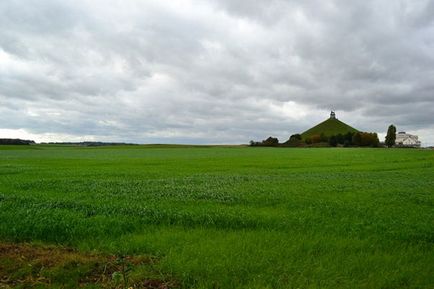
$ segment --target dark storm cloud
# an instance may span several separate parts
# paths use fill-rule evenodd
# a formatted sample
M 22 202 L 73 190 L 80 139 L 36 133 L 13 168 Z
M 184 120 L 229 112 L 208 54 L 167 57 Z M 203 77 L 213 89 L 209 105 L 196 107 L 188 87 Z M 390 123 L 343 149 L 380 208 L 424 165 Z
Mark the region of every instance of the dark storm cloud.
M 336 109 L 341 119 L 361 129 L 383 133 L 391 122 L 403 129 L 418 133 L 425 143 L 434 144 L 434 85 L 434 1 L 285 1 L 281 0 L 199 1 L 32 1 L 6 0 L 0 2 L 0 131 L 21 130 L 42 140 L 46 138 L 73 139 L 84 136 L 96 139 L 155 142 L 239 143 L 272 135 L 287 138 L 290 134 L 301 131 L 326 118 L 330 109 Z

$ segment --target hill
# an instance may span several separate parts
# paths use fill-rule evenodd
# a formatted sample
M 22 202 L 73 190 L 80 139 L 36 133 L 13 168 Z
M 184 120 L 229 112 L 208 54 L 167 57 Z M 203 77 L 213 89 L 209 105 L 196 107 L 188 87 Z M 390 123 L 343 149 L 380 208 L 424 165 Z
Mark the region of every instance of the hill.
M 330 118 L 307 130 L 301 134 L 301 138 L 305 139 L 314 135 L 319 135 L 323 132 L 326 136 L 330 136 L 340 134 L 347 134 L 348 132 L 352 132 L 354 133 L 359 131 L 334 117 L 334 113 L 332 113 Z

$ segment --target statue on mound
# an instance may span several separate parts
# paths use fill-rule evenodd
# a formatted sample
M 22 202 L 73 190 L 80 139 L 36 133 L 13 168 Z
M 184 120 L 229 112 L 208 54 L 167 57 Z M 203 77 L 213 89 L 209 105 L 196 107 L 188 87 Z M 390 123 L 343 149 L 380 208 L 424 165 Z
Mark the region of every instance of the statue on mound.
M 330 116 L 331 119 L 335 119 L 336 117 L 335 112 L 333 111 L 331 111 Z

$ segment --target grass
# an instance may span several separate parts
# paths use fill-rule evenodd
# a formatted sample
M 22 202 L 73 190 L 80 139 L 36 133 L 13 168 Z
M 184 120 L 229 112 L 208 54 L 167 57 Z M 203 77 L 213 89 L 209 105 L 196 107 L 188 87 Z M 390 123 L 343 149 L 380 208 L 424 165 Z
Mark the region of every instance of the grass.
M 83 253 L 73 249 L 54 246 L 48 246 L 29 244 L 14 244 L 0 243 L 0 284 L 8 288 L 94 288 L 124 288 L 128 287 L 139 288 L 144 288 L 146 284 L 159 288 L 169 288 L 176 283 L 150 278 L 159 272 L 151 272 L 156 262 L 153 258 L 145 256 L 114 256 L 91 253 Z
M 358 130 L 337 119 L 331 118 L 328 119 L 309 129 L 301 134 L 302 138 L 304 139 L 317 135 L 325 134 L 327 136 L 331 136 L 340 134 L 344 135 L 350 132 L 354 133 L 358 132 Z
M 29 242 L 73 247 L 86 254 L 147 255 L 158 260 L 151 269 L 142 273 L 151 279 L 168 280 L 177 279 L 177 287 L 190 288 L 434 288 L 434 151 L 403 149 L 286 149 L 235 147 L 166 147 L 162 146 L 70 147 L 37 145 L 24 147 L 0 147 L 0 241 L 16 243 Z

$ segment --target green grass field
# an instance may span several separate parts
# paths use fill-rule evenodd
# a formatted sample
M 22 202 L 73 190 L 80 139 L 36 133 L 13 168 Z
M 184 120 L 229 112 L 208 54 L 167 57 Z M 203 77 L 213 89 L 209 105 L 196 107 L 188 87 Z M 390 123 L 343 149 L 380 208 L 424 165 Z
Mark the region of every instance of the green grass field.
M 160 278 L 174 278 L 182 288 L 434 288 L 434 151 L 410 149 L 358 149 L 354 148 L 294 149 L 235 147 L 173 147 L 131 146 L 90 148 L 34 145 L 17 147 L 7 146 L 0 147 L 0 241 L 11 243 L 27 242 L 67 246 L 86 252 L 94 251 L 109 254 L 148 255 L 158 260 L 145 274 L 160 274 Z

